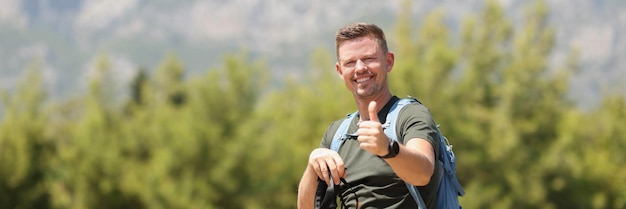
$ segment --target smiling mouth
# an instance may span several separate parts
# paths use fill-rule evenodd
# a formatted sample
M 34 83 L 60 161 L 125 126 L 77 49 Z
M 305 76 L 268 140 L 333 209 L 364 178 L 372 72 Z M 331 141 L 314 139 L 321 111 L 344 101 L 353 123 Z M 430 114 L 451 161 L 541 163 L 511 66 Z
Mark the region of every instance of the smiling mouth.
M 368 71 L 362 75 L 358 76 L 355 72 L 355 77 L 354 81 L 358 84 L 366 82 L 373 79 L 374 78 L 374 74 L 370 71 Z
M 357 79 L 356 80 L 357 83 L 362 83 L 367 81 L 371 79 L 371 77 L 366 77 Z

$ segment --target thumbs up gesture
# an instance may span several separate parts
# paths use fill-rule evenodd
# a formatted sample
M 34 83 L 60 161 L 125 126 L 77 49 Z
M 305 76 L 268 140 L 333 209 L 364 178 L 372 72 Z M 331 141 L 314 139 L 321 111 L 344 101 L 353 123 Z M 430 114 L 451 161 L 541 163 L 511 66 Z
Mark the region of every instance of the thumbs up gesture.
M 360 144 L 360 148 L 365 150 L 375 155 L 379 156 L 383 156 L 388 153 L 389 139 L 384 133 L 382 126 L 378 118 L 378 113 L 375 101 L 371 101 L 368 106 L 368 112 L 369 120 L 361 121 L 357 130 L 358 136 L 358 140 Z

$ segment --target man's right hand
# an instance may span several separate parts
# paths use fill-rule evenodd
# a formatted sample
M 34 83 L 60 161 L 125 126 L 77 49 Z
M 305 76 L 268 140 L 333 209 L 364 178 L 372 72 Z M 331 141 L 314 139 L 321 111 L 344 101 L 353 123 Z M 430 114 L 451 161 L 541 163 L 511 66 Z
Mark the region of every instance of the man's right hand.
M 326 148 L 317 148 L 310 153 L 309 161 L 308 166 L 313 169 L 319 178 L 324 180 L 330 186 L 330 175 L 337 177 L 345 178 L 346 174 L 343 160 L 336 151 Z M 340 184 L 340 178 L 333 178 L 333 184 L 336 185 Z

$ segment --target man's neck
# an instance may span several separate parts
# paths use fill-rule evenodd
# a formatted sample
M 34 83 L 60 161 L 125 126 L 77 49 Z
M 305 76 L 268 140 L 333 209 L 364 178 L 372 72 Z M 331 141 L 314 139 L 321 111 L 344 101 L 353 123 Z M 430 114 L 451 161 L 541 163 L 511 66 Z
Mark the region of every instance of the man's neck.
M 361 99 L 359 98 L 355 98 L 357 107 L 360 114 L 360 119 L 361 121 L 365 120 L 369 120 L 368 110 L 370 102 L 375 101 L 376 103 L 376 112 L 378 113 L 387 103 L 393 96 L 390 92 L 380 94 L 376 97 L 370 98 L 365 98 Z

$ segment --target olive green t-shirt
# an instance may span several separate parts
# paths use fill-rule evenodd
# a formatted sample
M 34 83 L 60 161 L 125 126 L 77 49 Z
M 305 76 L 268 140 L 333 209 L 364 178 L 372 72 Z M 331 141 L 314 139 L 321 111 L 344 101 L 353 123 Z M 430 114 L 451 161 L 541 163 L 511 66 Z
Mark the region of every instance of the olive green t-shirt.
M 341 200 L 350 208 L 355 208 L 356 204 L 355 197 L 359 200 L 360 208 L 417 208 L 415 201 L 410 194 L 404 182 L 400 179 L 383 159 L 360 148 L 358 140 L 345 140 L 338 151 L 344 162 L 347 174 L 345 179 L 349 185 L 341 185 L 338 194 Z M 435 152 L 436 162 L 438 158 L 438 150 L 439 144 L 435 123 L 428 109 L 420 103 L 412 103 L 402 108 L 399 113 L 396 132 L 400 143 L 405 144 L 409 140 L 415 138 L 425 139 L 432 145 Z M 427 186 L 417 188 L 428 208 L 433 208 L 436 202 L 437 184 L 431 181 Z M 329 148 L 333 137 L 343 119 L 332 122 L 321 141 L 320 147 Z M 394 96 L 377 115 L 381 123 L 385 124 L 387 114 L 398 98 Z M 359 118 L 355 116 L 348 129 L 348 133 L 356 133 Z

